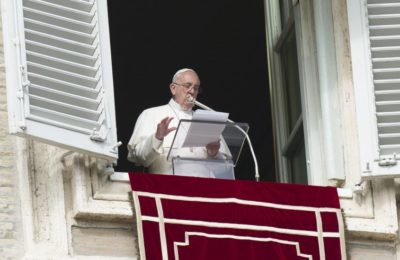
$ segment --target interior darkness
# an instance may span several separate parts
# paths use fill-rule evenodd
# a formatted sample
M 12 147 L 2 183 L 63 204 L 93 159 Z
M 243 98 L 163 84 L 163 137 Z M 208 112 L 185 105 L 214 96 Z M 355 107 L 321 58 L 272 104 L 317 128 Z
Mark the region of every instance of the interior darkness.
M 170 100 L 169 84 L 174 73 L 180 68 L 189 67 L 197 71 L 200 77 L 203 93 L 198 97 L 199 101 L 219 111 L 230 112 L 230 119 L 239 122 L 247 122 L 250 126 L 249 132 L 258 161 L 261 180 L 275 181 L 273 142 L 267 68 L 263 0 L 243 1 L 213 0 L 147 0 L 113 1 L 108 0 L 109 14 L 118 136 L 123 143 L 119 150 L 119 159 L 116 171 L 129 171 L 134 169 L 134 165 L 126 160 L 127 152 L 126 146 L 132 133 L 135 122 L 141 111 L 146 108 L 165 104 Z M 248 145 L 246 143 L 238 164 L 235 169 L 236 178 L 254 180 L 254 165 Z

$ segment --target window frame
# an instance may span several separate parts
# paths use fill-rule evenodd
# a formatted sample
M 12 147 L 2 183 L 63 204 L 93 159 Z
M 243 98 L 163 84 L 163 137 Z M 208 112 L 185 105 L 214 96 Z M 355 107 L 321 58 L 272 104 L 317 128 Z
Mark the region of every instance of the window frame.
M 305 176 L 306 182 L 308 182 L 307 169 L 305 173 L 300 172 L 303 176 L 295 177 L 299 172 L 293 168 L 294 157 L 299 149 L 305 149 L 303 125 L 302 104 L 301 95 L 297 97 L 294 97 L 292 92 L 297 91 L 301 92 L 300 79 L 295 87 L 287 80 L 290 76 L 286 72 L 290 65 L 285 60 L 289 58 L 288 54 L 284 51 L 291 51 L 288 48 L 293 40 L 295 44 L 294 47 L 296 50 L 296 55 L 299 56 L 297 52 L 298 46 L 296 33 L 295 14 L 295 9 L 291 1 L 283 0 L 280 5 L 280 7 L 285 9 L 284 11 L 280 10 L 280 14 L 284 13 L 285 17 L 280 20 L 286 19 L 281 32 L 275 46 L 275 51 L 281 57 L 282 71 L 285 75 L 282 75 L 284 101 L 285 107 L 285 111 L 283 114 L 282 118 L 284 118 L 285 126 L 288 136 L 284 140 L 281 156 L 285 157 L 285 161 L 287 165 L 287 176 L 288 182 L 294 183 L 307 184 L 303 182 Z M 291 97 L 297 99 L 296 102 L 300 101 L 300 112 L 297 118 L 292 118 L 291 103 L 290 105 Z M 297 62 L 296 67 L 297 73 L 297 77 L 299 77 L 299 62 L 296 58 Z M 303 161 L 304 165 L 306 166 L 306 161 Z M 292 5 L 291 7 L 286 6 L 289 4 Z M 300 182 L 295 180 L 302 180 Z
M 327 70 L 328 64 L 322 63 L 315 50 L 319 47 L 320 55 L 325 55 L 327 50 L 316 44 L 319 36 L 316 28 L 319 21 L 314 21 L 321 18 L 314 15 L 315 9 L 318 4 L 308 0 L 303 1 L 293 1 L 294 20 L 296 31 L 296 39 L 298 52 L 299 72 L 302 106 L 304 137 L 308 177 L 308 183 L 312 185 L 326 185 L 332 180 L 339 181 L 334 184 L 338 185 L 345 179 L 341 135 L 340 123 L 337 127 L 334 136 L 329 128 L 330 117 L 335 118 L 340 122 L 340 111 L 335 111 L 333 107 L 339 107 L 338 89 L 324 89 L 320 87 L 327 83 L 320 80 L 321 70 Z M 271 90 L 276 159 L 278 167 L 277 176 L 278 181 L 289 182 L 287 161 L 281 156 L 288 134 L 285 128 L 286 124 L 283 87 L 282 68 L 279 55 L 273 51 L 281 32 L 281 22 L 278 0 L 265 1 L 265 5 L 267 36 L 267 48 L 270 86 Z M 328 92 L 336 97 L 327 103 L 322 103 L 323 98 Z M 322 6 L 323 10 L 332 16 L 332 10 L 327 6 Z M 322 47 L 331 48 L 334 43 L 322 42 Z M 332 79 L 337 79 L 336 71 L 328 71 Z M 333 34 L 333 23 L 327 25 Z M 331 159 L 335 164 L 328 163 Z M 331 116 L 326 119 L 326 115 Z

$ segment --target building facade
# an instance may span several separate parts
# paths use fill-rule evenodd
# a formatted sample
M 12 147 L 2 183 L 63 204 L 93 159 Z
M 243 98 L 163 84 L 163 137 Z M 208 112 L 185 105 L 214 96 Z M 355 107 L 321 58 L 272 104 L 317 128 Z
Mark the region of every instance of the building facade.
M 106 73 L 110 70 L 109 41 L 106 17 L 106 1 L 89 1 L 33 0 L 19 1 L 3 0 L 1 6 L 3 18 L 0 63 L 0 255 L 6 259 L 133 259 L 138 258 L 135 216 L 129 194 L 130 187 L 124 176 L 113 172 L 110 165 L 115 157 L 113 150 L 117 147 L 113 106 L 112 75 Z M 398 204 L 399 189 L 397 159 L 400 101 L 397 97 L 399 89 L 400 71 L 398 64 L 400 49 L 397 27 L 400 23 L 400 5 L 394 0 L 340 0 L 330 1 L 296 0 L 265 0 L 268 61 L 275 139 L 277 179 L 282 182 L 337 186 L 346 227 L 346 248 L 349 259 L 400 259 Z

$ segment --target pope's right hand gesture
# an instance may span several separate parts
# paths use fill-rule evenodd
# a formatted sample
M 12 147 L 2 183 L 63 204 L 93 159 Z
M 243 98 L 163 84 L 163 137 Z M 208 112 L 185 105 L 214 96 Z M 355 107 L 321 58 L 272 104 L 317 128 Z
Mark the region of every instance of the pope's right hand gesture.
M 156 137 L 157 139 L 162 141 L 164 138 L 166 136 L 172 131 L 176 130 L 178 128 L 174 127 L 169 128 L 169 125 L 170 123 L 173 119 L 173 117 L 166 117 L 160 121 L 157 126 Z

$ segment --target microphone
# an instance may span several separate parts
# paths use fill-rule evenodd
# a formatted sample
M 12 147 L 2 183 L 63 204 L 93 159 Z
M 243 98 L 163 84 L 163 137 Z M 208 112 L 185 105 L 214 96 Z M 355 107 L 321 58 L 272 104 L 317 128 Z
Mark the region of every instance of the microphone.
M 259 173 L 258 164 L 257 160 L 249 135 L 240 127 L 236 125 L 234 125 L 237 129 L 243 133 L 249 145 L 250 150 L 253 158 L 255 170 L 255 178 L 257 182 L 258 182 L 260 178 Z M 212 111 L 216 111 L 211 108 L 203 104 L 195 99 L 192 95 L 188 95 L 186 98 L 188 102 L 206 110 Z M 229 119 L 226 120 L 231 123 L 235 123 L 235 122 Z
M 188 102 L 197 106 L 206 110 L 211 111 L 216 111 L 211 108 L 201 103 L 195 99 L 192 95 L 188 95 L 187 98 L 186 98 Z M 228 119 L 227 121 L 233 123 L 234 123 L 234 122 Z
M 188 94 L 187 93 L 186 100 L 187 102 L 193 104 L 195 104 L 195 99 L 192 95 Z

